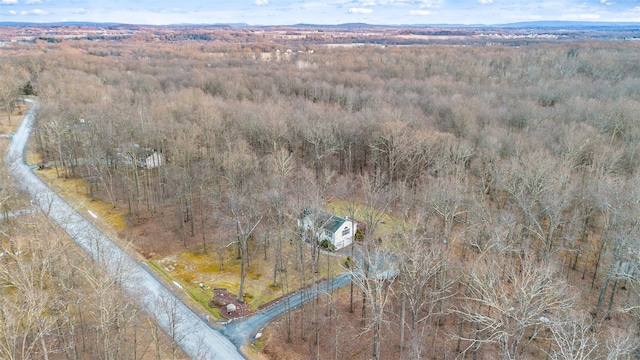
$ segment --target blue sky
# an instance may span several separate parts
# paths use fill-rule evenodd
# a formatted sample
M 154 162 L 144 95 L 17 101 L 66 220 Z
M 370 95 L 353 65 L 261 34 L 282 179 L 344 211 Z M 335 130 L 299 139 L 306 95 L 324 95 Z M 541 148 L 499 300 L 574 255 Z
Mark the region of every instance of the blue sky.
M 331 0 L 327 1 L 305 0 L 186 0 L 182 1 L 160 0 L 137 0 L 133 1 L 113 0 L 0 0 L 0 21 L 35 22 L 83 21 L 92 22 L 117 22 L 139 24 L 216 23 L 246 23 L 254 25 L 287 25 L 299 23 L 332 24 L 359 22 L 374 24 L 435 24 L 440 23 L 463 24 L 494 24 L 526 21 L 549 20 L 632 22 L 640 22 L 640 0 L 534 0 L 530 1 L 508 0 Z

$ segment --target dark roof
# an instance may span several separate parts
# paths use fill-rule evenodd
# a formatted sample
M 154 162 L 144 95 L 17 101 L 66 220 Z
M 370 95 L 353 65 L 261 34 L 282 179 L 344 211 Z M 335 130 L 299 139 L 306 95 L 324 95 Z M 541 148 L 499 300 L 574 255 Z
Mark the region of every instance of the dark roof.
M 336 215 L 327 214 L 329 218 L 324 218 L 321 224 L 324 229 L 333 232 L 337 231 L 346 221 L 346 219 L 338 216 Z
M 315 219 L 312 219 L 317 223 L 318 227 L 328 231 L 333 232 L 337 231 L 348 219 L 335 215 L 331 214 L 323 210 L 316 210 Z M 305 208 L 303 212 L 303 217 L 309 216 L 313 216 L 314 211 L 309 208 Z

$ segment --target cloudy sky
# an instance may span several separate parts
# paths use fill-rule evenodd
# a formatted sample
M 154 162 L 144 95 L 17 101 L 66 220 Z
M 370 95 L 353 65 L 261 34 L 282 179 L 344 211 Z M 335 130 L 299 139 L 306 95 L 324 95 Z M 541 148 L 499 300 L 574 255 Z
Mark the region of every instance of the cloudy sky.
M 494 24 L 526 21 L 551 20 L 634 22 L 640 22 L 640 0 L 331 0 L 327 1 L 303 0 L 130 0 L 0 0 L 0 21 L 31 22 L 59 22 L 63 21 L 116 22 L 138 24 L 221 23 L 246 23 L 254 25 L 286 25 L 299 23 L 332 24 L 359 22 L 374 24 Z

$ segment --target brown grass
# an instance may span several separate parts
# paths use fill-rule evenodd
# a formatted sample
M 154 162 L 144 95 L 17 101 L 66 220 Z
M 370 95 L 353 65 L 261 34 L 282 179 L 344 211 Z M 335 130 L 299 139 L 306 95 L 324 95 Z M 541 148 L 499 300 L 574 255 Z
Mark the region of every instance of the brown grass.
M 235 250 L 227 249 L 223 256 L 223 265 L 221 271 L 218 253 L 212 252 L 205 253 L 194 250 L 186 250 L 152 261 L 172 281 L 176 281 L 199 303 L 217 318 L 219 314 L 207 305 L 213 296 L 212 288 L 225 288 L 233 294 L 239 293 L 240 260 L 235 258 Z M 245 279 L 244 291 L 247 295 L 245 300 L 253 310 L 278 298 L 283 295 L 281 284 L 274 286 L 272 279 L 274 252 L 268 248 L 266 261 L 262 251 L 256 253 Z M 301 275 L 292 259 L 295 259 L 295 246 L 283 242 L 283 257 L 288 260 L 286 265 L 287 275 L 288 291 L 294 291 L 301 286 Z M 315 279 L 331 278 L 344 271 L 341 265 L 345 258 L 321 255 L 319 261 L 320 267 Z M 310 259 L 311 251 L 305 245 L 304 249 L 306 259 Z M 310 270 L 305 269 L 306 285 L 311 277 Z M 206 286 L 207 291 L 199 287 L 200 282 Z M 279 278 L 284 273 L 278 273 Z
M 77 210 L 86 217 L 95 223 L 100 225 L 103 230 L 107 229 L 111 230 L 110 234 L 112 238 L 117 238 L 116 233 L 126 229 L 127 225 L 125 218 L 126 212 L 124 209 L 114 208 L 110 203 L 94 198 L 89 198 L 86 193 L 86 189 L 84 181 L 80 179 L 71 178 L 67 179 L 58 177 L 54 167 L 50 167 L 40 170 L 33 171 L 57 193 L 73 206 Z M 99 218 L 95 219 L 87 213 L 90 210 Z M 34 163 L 37 163 L 38 158 L 33 156 Z
M 28 105 L 19 103 L 14 109 L 9 120 L 9 118 L 6 111 L 0 111 L 0 134 L 12 134 L 16 131 L 28 109 Z

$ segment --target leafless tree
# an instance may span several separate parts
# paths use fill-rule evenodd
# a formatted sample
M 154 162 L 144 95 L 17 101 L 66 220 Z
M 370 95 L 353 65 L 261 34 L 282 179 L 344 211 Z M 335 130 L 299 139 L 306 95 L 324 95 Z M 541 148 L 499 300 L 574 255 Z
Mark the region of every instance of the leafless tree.
M 594 330 L 594 325 L 592 320 L 584 316 L 577 315 L 573 316 L 567 316 L 565 320 L 558 322 L 548 321 L 552 322 L 550 328 L 553 344 L 549 346 L 551 350 L 548 354 L 552 360 L 583 360 L 595 358 L 600 344 Z
M 229 193 L 229 201 L 230 211 L 232 215 L 232 221 L 235 225 L 236 231 L 238 252 L 241 263 L 240 272 L 240 281 L 238 297 L 242 302 L 244 298 L 244 282 L 249 265 L 250 258 L 249 245 L 249 241 L 256 229 L 263 219 L 264 215 L 258 202 L 257 189 L 249 187 L 243 187 L 242 189 L 238 188 L 233 188 Z
M 424 341 L 427 333 L 437 333 L 428 325 L 434 316 L 442 315 L 439 305 L 443 301 L 453 296 L 452 287 L 455 280 L 446 278 L 445 268 L 447 259 L 445 245 L 429 236 L 424 227 L 424 222 L 417 222 L 414 227 L 397 230 L 398 238 L 394 252 L 398 259 L 399 274 L 397 282 L 400 286 L 402 299 L 402 314 L 404 314 L 405 302 L 409 312 L 408 320 L 401 316 L 402 333 L 407 323 L 410 335 L 409 358 L 421 358 L 424 347 Z
M 0 67 L 0 107 L 7 115 L 8 121 L 11 122 L 11 117 L 16 102 L 22 91 L 22 87 L 26 85 L 28 74 L 23 68 L 15 65 L 8 61 L 4 61 Z
M 155 310 L 156 314 L 156 318 L 160 321 L 166 321 L 167 326 L 166 328 L 171 342 L 170 345 L 170 349 L 171 359 L 176 359 L 180 347 L 178 345 L 187 334 L 188 330 L 183 327 L 183 320 L 178 310 L 178 300 L 174 297 L 168 298 L 160 299 L 159 303 L 156 305 L 157 309 Z
M 387 303 L 391 297 L 392 290 L 390 286 L 394 283 L 397 272 L 395 261 L 390 258 L 390 254 L 385 252 L 378 245 L 371 245 L 356 254 L 356 259 L 350 270 L 354 284 L 363 292 L 364 297 L 371 312 L 371 321 L 367 322 L 364 330 L 373 332 L 373 355 L 376 359 L 380 359 L 381 355 L 382 331 L 382 326 L 385 320 L 385 312 Z
M 459 313 L 468 323 L 476 324 L 478 330 L 476 336 L 463 339 L 469 342 L 468 350 L 477 345 L 493 344 L 499 347 L 501 359 L 512 359 L 521 358 L 531 341 L 537 338 L 538 334 L 548 326 L 546 319 L 547 314 L 568 310 L 573 304 L 572 294 L 566 284 L 556 278 L 551 266 L 536 262 L 531 256 L 525 255 L 518 258 L 518 262 L 506 270 L 506 276 L 502 277 L 496 263 L 477 264 L 470 270 L 468 280 L 465 284 L 469 292 Z

